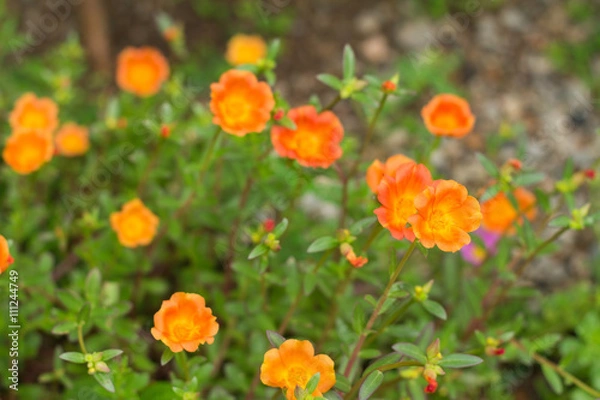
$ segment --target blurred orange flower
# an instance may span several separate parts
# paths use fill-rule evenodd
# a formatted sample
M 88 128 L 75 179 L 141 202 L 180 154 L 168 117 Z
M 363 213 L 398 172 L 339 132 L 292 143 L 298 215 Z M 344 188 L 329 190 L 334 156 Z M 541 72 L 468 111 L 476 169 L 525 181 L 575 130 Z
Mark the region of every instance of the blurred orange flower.
M 288 116 L 296 125 L 296 130 L 292 130 L 282 126 L 273 126 L 271 133 L 271 139 L 275 149 L 280 156 L 297 160 L 300 164 L 306 167 L 315 167 L 327 168 L 342 156 L 342 151 L 340 143 L 344 135 L 344 129 L 338 118 L 330 110 L 319 113 L 311 104 L 292 109 L 288 112 Z
M 117 63 L 117 74 L 116 78 L 118 86 L 123 90 L 134 94 L 141 97 L 148 97 L 156 94 L 167 79 L 169 75 L 170 71 L 168 62 L 159 50 L 153 47 L 146 46 L 137 48 L 133 47 L 128 47 L 122 50 L 118 56 Z
M 195 352 L 198 348 L 200 344 L 212 344 L 219 329 L 219 325 L 216 321 L 216 317 L 213 316 L 211 308 L 207 308 L 205 304 L 205 299 L 200 295 L 192 293 L 177 292 L 172 295 L 170 299 L 163 301 L 160 309 L 154 316 L 154 326 L 151 330 L 151 333 L 154 338 L 163 342 L 173 352 L 180 352 L 183 350 L 190 352 Z
M 50 133 L 40 131 L 32 128 L 26 129 L 18 129 L 9 137 L 3 152 L 3 158 L 8 165 L 16 172 L 20 174 L 28 174 L 37 170 L 52 158 L 54 151 L 53 141 Z
M 414 198 L 414 203 L 417 210 L 416 214 L 408 218 L 415 235 L 424 247 L 431 248 L 436 245 L 443 251 L 454 252 L 471 242 L 471 237 L 467 234 L 479 228 L 482 218 L 479 202 L 473 197 L 468 195 L 467 188 L 453 180 L 438 180 Z
M 367 257 L 361 256 L 357 256 L 352 246 L 348 243 L 343 243 L 340 247 L 340 251 L 343 256 L 347 259 L 352 266 L 356 268 L 360 268 L 364 266 L 368 261 Z
M 414 202 L 415 197 L 425 189 L 432 181 L 431 172 L 422 164 L 417 164 L 412 162 L 402 164 L 398 167 L 394 176 L 385 176 L 378 187 L 378 200 L 382 205 L 374 211 L 381 225 L 385 228 L 389 230 L 393 237 L 399 240 L 405 238 L 410 241 L 414 240 L 415 236 L 411 227 L 407 227 L 408 218 L 416 213 Z
M 13 109 L 9 116 L 9 123 L 13 130 L 24 129 L 35 129 L 47 133 L 52 133 L 56 128 L 58 124 L 58 107 L 55 102 L 48 98 L 37 98 L 35 94 L 31 93 L 26 93 L 17 100 Z
M 263 38 L 257 35 L 251 35 L 237 34 L 230 39 L 227 45 L 227 49 L 225 57 L 228 63 L 234 66 L 245 64 L 255 65 L 267 55 L 267 46 Z
M 398 167 L 403 164 L 409 162 L 414 162 L 413 160 L 401 154 L 397 154 L 388 158 L 384 164 L 377 159 L 367 168 L 366 177 L 367 184 L 373 193 L 377 194 L 379 185 L 384 176 L 393 176 Z
M 54 138 L 56 149 L 58 154 L 68 157 L 73 157 L 85 154 L 89 148 L 89 132 L 88 128 L 72 123 L 66 123 L 58 131 Z
M 448 136 L 458 138 L 465 136 L 471 131 L 475 123 L 475 118 L 470 109 L 468 102 L 464 99 L 458 96 L 451 94 L 441 94 L 436 96 L 422 109 L 421 114 L 427 129 L 433 134 L 439 136 Z
M 336 379 L 333 360 L 329 356 L 321 354 L 315 356 L 313 345 L 308 341 L 304 340 L 288 339 L 280 347 L 271 349 L 265 353 L 260 375 L 261 382 L 268 386 L 286 389 L 286 399 L 291 400 L 296 400 L 294 393 L 296 387 L 304 388 L 313 375 L 320 372 L 320 379 L 317 388 L 311 396 L 321 396 L 335 385 Z
M 10 253 L 8 243 L 4 236 L 0 235 L 0 274 L 4 272 L 14 261 L 14 260 Z
M 518 212 L 515 208 L 506 194 L 502 192 L 498 193 L 492 198 L 482 203 L 481 206 L 483 217 L 483 226 L 488 230 L 502 234 L 515 232 L 514 223 L 522 224 L 523 220 L 523 216 L 530 220 L 534 219 L 537 214 L 535 195 L 524 188 L 520 187 L 513 190 L 513 195 L 518 205 Z
M 271 89 L 267 83 L 258 81 L 252 72 L 232 69 L 222 74 L 218 83 L 211 84 L 211 97 L 210 108 L 213 115 L 213 123 L 219 126 L 226 132 L 238 136 L 243 136 L 252 132 L 259 132 L 265 129 L 267 123 L 270 119 L 270 114 L 275 105 L 274 98 Z
M 148 245 L 152 240 L 156 234 L 157 228 L 159 224 L 159 218 L 154 214 L 143 204 L 141 200 L 136 198 L 126 203 L 120 212 L 115 212 L 110 215 L 110 223 L 112 228 L 117 234 L 119 242 L 124 246 L 132 248 L 134 247 Z

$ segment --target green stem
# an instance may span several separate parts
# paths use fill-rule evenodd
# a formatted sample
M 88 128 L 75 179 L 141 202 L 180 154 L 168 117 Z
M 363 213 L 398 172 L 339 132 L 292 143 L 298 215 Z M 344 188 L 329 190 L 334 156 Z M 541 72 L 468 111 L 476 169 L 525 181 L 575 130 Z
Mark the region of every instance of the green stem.
M 394 314 L 390 316 L 378 327 L 377 332 L 372 335 L 365 341 L 365 345 L 367 346 L 373 342 L 380 334 L 384 332 L 385 328 L 386 328 L 405 314 L 410 307 L 415 304 L 415 300 L 411 298 L 407 301 L 404 304 L 401 308 L 397 310 Z
M 573 382 L 576 386 L 590 395 L 595 398 L 600 398 L 600 391 L 596 390 L 579 379 L 563 369 L 563 368 L 542 356 L 534 352 L 528 352 L 526 348 L 519 342 L 514 339 L 510 342 L 521 350 L 529 353 L 532 358 L 539 364 L 548 367 L 553 370 L 561 376 L 567 381 Z
M 184 351 L 179 351 L 181 352 L 175 353 L 178 364 L 182 371 L 184 381 L 187 383 L 190 379 L 189 368 L 187 356 Z
M 355 362 L 357 361 L 359 353 L 365 341 L 367 334 L 369 333 L 378 317 L 392 287 L 417 245 L 416 239 L 410 246 L 397 266 L 390 278 L 369 319 L 354 348 L 344 372 L 344 376 L 349 377 Z
M 83 354 L 87 354 L 88 353 L 86 348 L 85 345 L 83 337 L 83 325 L 85 324 L 80 322 L 78 325 L 78 332 L 77 330 L 78 336 L 78 340 L 81 350 Z
M 321 112 L 326 111 L 332 110 L 335 106 L 336 105 L 342 100 L 340 94 L 338 94 L 328 105 L 321 110 Z

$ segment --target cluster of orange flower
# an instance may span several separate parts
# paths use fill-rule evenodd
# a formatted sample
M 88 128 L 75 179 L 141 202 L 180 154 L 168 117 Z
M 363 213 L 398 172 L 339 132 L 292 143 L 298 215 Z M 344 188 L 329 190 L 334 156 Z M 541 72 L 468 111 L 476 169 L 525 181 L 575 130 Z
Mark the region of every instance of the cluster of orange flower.
M 488 228 L 505 232 L 525 216 L 531 219 L 535 214 L 533 195 L 523 189 L 517 189 L 514 194 L 521 209 L 516 211 L 505 195 L 500 194 L 482 205 L 460 184 L 451 180 L 433 180 L 428 168 L 400 154 L 388 159 L 385 163 L 375 160 L 367 170 L 366 182 L 381 204 L 375 211 L 380 223 L 397 239 L 418 240 L 427 248 L 438 246 L 441 250 L 455 252 L 470 242 L 469 233 L 477 229 L 482 222 Z M 87 129 L 71 123 L 65 124 L 53 138 L 52 134 L 58 125 L 58 108 L 52 100 L 27 94 L 19 99 L 10 117 L 10 123 L 14 131 L 3 152 L 4 160 L 17 172 L 23 174 L 33 172 L 52 158 L 55 146 L 58 153 L 67 156 L 84 154 L 89 146 Z M 271 87 L 250 71 L 231 69 L 210 86 L 211 94 L 210 107 L 214 123 L 226 133 L 240 137 L 265 130 L 270 121 L 282 119 L 282 110 L 274 111 L 275 101 Z M 295 125 L 295 129 L 273 124 L 270 134 L 274 149 L 282 157 L 293 159 L 304 167 L 327 168 L 342 156 L 341 142 L 344 136 L 344 127 L 332 111 L 319 112 L 314 106 L 304 105 L 289 110 L 286 115 Z M 177 292 L 164 302 L 154 317 L 153 337 L 163 342 L 173 352 L 196 351 L 201 343 L 211 344 L 220 327 L 203 297 L 197 294 Z M 315 355 L 311 342 L 292 339 L 265 353 L 260 376 L 264 384 L 285 389 L 288 400 L 295 399 L 294 391 L 296 387 L 304 388 L 313 374 L 320 373 L 320 382 L 312 395 L 318 396 L 332 388 L 335 383 L 334 362 L 327 355 Z M 169 76 L 169 65 L 165 57 L 153 47 L 125 48 L 118 57 L 116 80 L 121 89 L 141 97 L 151 96 L 157 93 Z M 428 131 L 437 136 L 462 137 L 472 130 L 475 120 L 466 101 L 454 95 L 444 94 L 436 97 L 422 109 L 422 116 Z M 137 198 L 125 204 L 121 211 L 110 214 L 110 224 L 121 244 L 128 248 L 149 245 L 157 233 L 159 218 Z M 266 56 L 266 46 L 259 37 L 237 36 L 230 41 L 226 58 L 233 65 L 258 63 Z M 6 240 L 0 235 L 0 272 L 12 262 Z M 360 267 L 368 261 L 356 255 L 349 244 L 340 249 L 354 266 Z
M 55 153 L 67 157 L 72 157 L 84 154 L 89 147 L 88 129 L 84 127 L 71 122 L 66 123 L 54 134 L 58 124 L 58 106 L 50 99 L 37 97 L 31 93 L 26 93 L 18 99 L 9 117 L 9 122 L 12 129 L 12 133 L 6 143 L 3 153 L 3 160 L 16 172 L 22 174 L 28 174 L 38 170 L 41 166 L 50 161 Z

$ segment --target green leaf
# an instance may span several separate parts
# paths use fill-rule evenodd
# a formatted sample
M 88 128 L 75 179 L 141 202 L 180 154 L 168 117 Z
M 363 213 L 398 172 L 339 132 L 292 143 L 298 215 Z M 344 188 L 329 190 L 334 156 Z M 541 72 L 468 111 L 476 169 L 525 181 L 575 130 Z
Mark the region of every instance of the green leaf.
M 70 362 L 80 364 L 86 363 L 84 354 L 79 352 L 65 352 L 58 357 L 61 359 Z
M 317 275 L 313 273 L 309 272 L 308 272 L 304 274 L 303 283 L 303 292 L 305 296 L 307 296 L 311 294 L 316 286 L 318 279 L 319 279 Z
M 430 300 L 426 300 L 421 303 L 424 309 L 431 314 L 436 317 L 440 319 L 445 320 L 447 319 L 447 314 L 443 306 L 440 304 L 434 301 Z
M 279 125 L 285 127 L 286 129 L 293 130 L 295 131 L 297 128 L 297 126 L 293 120 L 287 116 L 285 116 L 280 119 L 280 120 L 276 122 L 278 126 Z
M 383 381 L 383 377 L 384 377 L 382 372 L 376 370 L 368 376 L 360 387 L 358 399 L 361 400 L 366 400 L 370 398 L 373 393 L 377 390 Z
M 499 172 L 495 164 L 484 155 L 481 153 L 476 153 L 477 158 L 484 168 L 491 176 L 495 177 L 499 175 Z
M 339 241 L 335 238 L 328 236 L 322 237 L 316 240 L 308 247 L 307 252 L 310 253 L 316 253 L 328 250 L 334 248 L 339 245 Z
M 545 378 L 554 392 L 559 395 L 563 393 L 563 389 L 564 389 L 562 380 L 558 373 L 554 370 L 548 366 L 542 364 L 541 366 L 542 372 Z
M 74 330 L 78 328 L 78 323 L 74 321 L 66 321 L 68 322 L 63 322 L 58 324 L 54 326 L 51 332 L 56 335 L 60 335 L 67 334 Z
M 383 356 L 375 361 L 367 367 L 362 376 L 366 376 L 367 375 L 375 370 L 385 366 L 399 362 L 402 357 L 402 354 L 395 352 Z
M 80 311 L 83 302 L 81 298 L 74 292 L 70 290 L 57 290 L 56 294 L 60 301 L 64 304 L 66 308 L 72 311 Z
M 97 382 L 108 391 L 112 393 L 116 392 L 115 391 L 115 388 L 112 379 L 111 375 L 108 373 L 103 373 L 97 372 L 93 374 L 93 375 Z
M 344 48 L 343 61 L 343 74 L 344 80 L 348 80 L 355 76 L 355 55 L 350 45 L 346 44 Z
M 493 185 L 486 190 L 480 198 L 480 202 L 482 203 L 492 198 L 497 195 L 500 191 L 500 189 L 498 185 Z
M 274 348 L 278 348 L 286 341 L 285 337 L 274 331 L 268 330 L 266 332 L 267 338 L 270 343 Z
M 82 324 L 86 324 L 88 322 L 90 315 L 91 311 L 91 307 L 89 302 L 88 304 L 87 301 L 81 308 L 79 312 L 77 317 L 78 323 Z
M 353 316 L 352 324 L 353 328 L 356 333 L 360 334 L 363 332 L 365 325 L 365 314 L 363 309 L 360 303 L 357 303 L 354 309 Z
M 308 382 L 305 387 L 306 392 L 310 394 L 312 394 L 317 388 L 318 384 L 320 380 L 320 373 L 317 372 L 317 373 L 312 376 Z
M 427 359 L 425 353 L 421 350 L 415 345 L 411 343 L 402 342 L 394 345 L 392 347 L 395 351 L 404 355 L 410 358 L 414 359 L 423 364 L 427 363 Z
M 564 227 L 569 226 L 570 220 L 572 219 L 568 216 L 566 215 L 562 215 L 554 219 L 549 222 L 549 226 L 554 227 L 560 227 L 560 228 Z
M 451 368 L 464 368 L 480 364 L 484 361 L 479 357 L 467 354 L 456 353 L 444 357 L 439 363 L 440 367 Z
M 269 249 L 264 243 L 260 243 L 262 244 L 257 245 L 251 252 L 248 257 L 249 261 L 263 255 L 269 251 Z
M 349 230 L 350 230 L 351 234 L 356 235 L 360 234 L 364 229 L 372 225 L 377 221 L 377 217 L 373 216 L 374 217 L 369 217 L 359 220 L 352 225 Z
M 274 60 L 279 52 L 281 45 L 281 40 L 279 39 L 275 39 L 270 42 L 267 53 L 267 59 L 272 60 Z
M 526 186 L 535 184 L 540 182 L 545 179 L 545 174 L 538 172 L 531 172 L 529 173 L 524 173 L 516 177 L 513 182 L 515 186 Z
M 343 399 L 337 392 L 333 391 L 329 391 L 323 395 L 323 398 L 327 400 L 343 400 Z
M 118 356 L 122 354 L 123 352 L 123 350 L 117 349 L 110 349 L 102 351 L 102 360 L 105 361 L 109 360 Z
M 283 220 L 274 228 L 273 233 L 276 238 L 278 238 L 287 230 L 289 222 L 287 218 L 283 218 Z
M 163 352 L 161 356 L 160 363 L 161 366 L 163 366 L 170 362 L 173 358 L 174 357 L 174 353 L 168 348 L 166 348 Z
M 85 285 L 85 293 L 86 299 L 92 303 L 96 303 L 99 297 L 101 286 L 101 274 L 99 268 L 93 268 L 88 274 L 86 278 Z
M 318 76 L 317 74 L 317 79 L 326 85 L 334 89 L 339 91 L 343 86 L 343 85 L 342 81 L 338 78 L 332 75 L 328 74 L 319 74 Z
M 336 373 L 336 382 L 334 387 L 339 390 L 345 393 L 349 392 L 351 389 L 351 385 L 349 380 L 344 375 Z

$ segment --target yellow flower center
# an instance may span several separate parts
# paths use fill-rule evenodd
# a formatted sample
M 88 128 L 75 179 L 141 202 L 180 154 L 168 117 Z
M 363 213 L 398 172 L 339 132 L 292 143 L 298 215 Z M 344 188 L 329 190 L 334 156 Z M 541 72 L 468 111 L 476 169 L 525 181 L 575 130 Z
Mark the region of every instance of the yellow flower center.
M 146 228 L 146 221 L 136 214 L 128 216 L 123 223 L 123 227 L 125 235 L 131 238 L 138 238 L 143 235 Z
M 129 72 L 130 79 L 133 84 L 138 87 L 145 87 L 152 84 L 157 81 L 158 76 L 158 72 L 154 65 L 146 62 L 139 62 L 131 65 Z
M 436 127 L 448 130 L 456 129 L 459 125 L 459 121 L 454 113 L 441 113 L 433 118 L 433 123 Z
M 34 143 L 29 143 L 21 148 L 21 151 L 19 157 L 21 163 L 25 165 L 29 165 L 39 163 L 44 157 L 43 150 L 41 146 L 36 142 L 32 142 Z
M 408 217 L 415 213 L 415 208 L 412 199 L 400 198 L 395 203 L 393 208 L 393 212 L 391 217 L 392 226 L 398 227 L 402 227 L 406 225 Z
M 291 390 L 296 387 L 304 388 L 310 378 L 308 372 L 304 366 L 296 365 L 288 369 L 288 374 L 287 378 L 288 388 Z
M 71 153 L 77 153 L 84 152 L 86 148 L 86 145 L 82 137 L 77 134 L 69 134 L 61 138 L 60 143 L 62 150 Z
M 48 125 L 48 121 L 47 117 L 44 112 L 42 112 L 32 107 L 26 109 L 21 117 L 21 125 L 24 127 L 33 128 L 37 129 L 44 128 Z
M 221 111 L 226 123 L 230 125 L 234 125 L 238 123 L 247 119 L 250 111 L 247 100 L 243 97 L 239 95 L 231 95 L 227 96 L 221 104 Z
M 435 210 L 429 218 L 429 222 L 430 226 L 433 231 L 442 231 L 450 227 L 451 223 L 451 219 L 448 213 L 445 213 L 439 210 Z
M 175 338 L 180 342 L 184 342 L 188 341 L 193 340 L 195 335 L 197 331 L 197 326 L 194 325 L 192 321 L 186 320 L 182 320 L 175 323 L 172 331 Z

